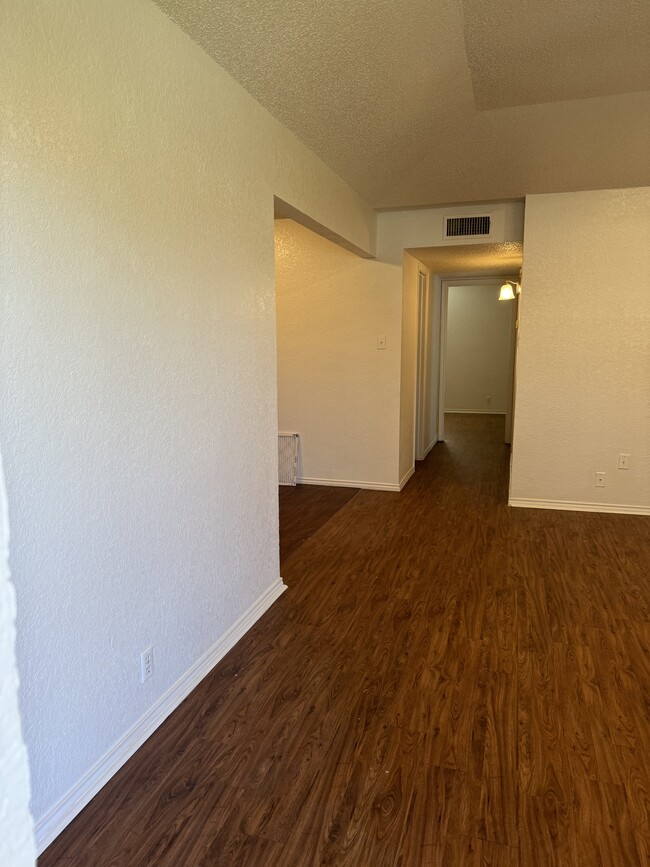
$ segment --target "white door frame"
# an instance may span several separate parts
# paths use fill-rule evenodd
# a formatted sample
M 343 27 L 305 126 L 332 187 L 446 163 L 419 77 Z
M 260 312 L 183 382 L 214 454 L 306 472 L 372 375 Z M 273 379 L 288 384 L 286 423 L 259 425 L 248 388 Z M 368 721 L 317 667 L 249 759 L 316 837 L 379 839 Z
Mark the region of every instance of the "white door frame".
M 444 441 L 445 389 L 445 368 L 448 313 L 448 292 L 450 286 L 479 285 L 494 285 L 495 289 L 503 284 L 506 279 L 518 281 L 519 275 L 505 274 L 501 276 L 459 275 L 441 277 L 440 341 L 438 404 L 438 441 Z M 517 305 L 519 300 L 511 302 L 503 302 L 512 304 L 511 317 L 512 326 L 511 331 L 510 358 L 509 411 L 506 415 L 506 425 L 505 442 L 510 444 L 512 432 L 512 404 L 515 358 L 514 348 Z
M 431 331 L 429 327 L 430 295 L 430 284 L 429 275 L 421 270 L 418 270 L 417 305 L 417 351 L 416 388 L 415 403 L 416 409 L 414 455 L 416 460 L 423 460 L 427 446 L 425 434 L 430 398 L 429 391 Z
M 509 363 L 508 386 L 507 404 L 505 424 L 505 442 L 510 445 L 512 441 L 514 409 L 515 375 L 516 353 L 516 340 L 518 324 L 518 314 L 520 294 L 517 292 L 513 302 L 509 302 L 511 306 L 510 338 L 509 351 Z

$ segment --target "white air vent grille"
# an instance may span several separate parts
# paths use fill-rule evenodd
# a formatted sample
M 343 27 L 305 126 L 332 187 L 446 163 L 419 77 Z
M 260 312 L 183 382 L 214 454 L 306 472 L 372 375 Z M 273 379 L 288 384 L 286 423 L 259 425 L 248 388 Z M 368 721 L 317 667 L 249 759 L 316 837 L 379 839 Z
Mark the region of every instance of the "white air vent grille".
M 296 486 L 298 458 L 299 438 L 299 433 L 279 433 L 278 438 L 279 482 L 280 485 Z
M 470 237 L 481 237 L 489 236 L 491 231 L 491 219 L 490 215 L 469 215 L 465 216 L 445 217 L 445 238 Z

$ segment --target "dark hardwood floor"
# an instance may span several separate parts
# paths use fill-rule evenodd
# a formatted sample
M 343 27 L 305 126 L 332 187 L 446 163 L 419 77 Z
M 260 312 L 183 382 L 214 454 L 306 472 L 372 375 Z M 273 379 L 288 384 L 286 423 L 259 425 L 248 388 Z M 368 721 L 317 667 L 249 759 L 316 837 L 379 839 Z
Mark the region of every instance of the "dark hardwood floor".
M 323 486 L 300 485 L 296 486 L 280 486 L 279 491 L 280 535 L 280 560 L 281 564 L 315 533 L 343 506 L 358 492 L 358 488 L 329 487 Z
M 623 867 L 650 864 L 650 519 L 632 516 L 511 509 L 506 506 L 508 454 L 500 417 L 450 417 L 447 443 L 437 445 L 401 494 L 359 491 L 283 562 L 288 590 L 43 855 L 40 867 L 239 865 L 255 867 L 476 867 L 566 867 Z

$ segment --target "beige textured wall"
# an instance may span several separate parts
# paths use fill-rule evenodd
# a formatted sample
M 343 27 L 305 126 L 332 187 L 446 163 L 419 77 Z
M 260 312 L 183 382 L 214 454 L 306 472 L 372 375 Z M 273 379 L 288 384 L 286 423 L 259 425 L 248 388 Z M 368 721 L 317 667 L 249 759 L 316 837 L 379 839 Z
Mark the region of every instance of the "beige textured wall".
M 440 322 L 441 310 L 442 282 L 439 276 L 429 273 L 430 296 L 428 328 L 430 336 L 430 347 L 428 382 L 429 391 L 426 421 L 425 440 L 425 446 L 427 450 L 438 442 L 439 412 L 440 346 Z
M 300 480 L 315 483 L 394 488 L 398 485 L 397 469 L 400 354 L 401 272 L 397 266 L 362 259 L 290 220 L 277 220 L 276 225 L 276 280 L 279 430 L 301 433 Z M 379 335 L 386 336 L 386 349 L 378 351 L 376 342 Z
M 165 696 L 181 696 L 195 662 L 214 658 L 233 625 L 278 590 L 277 427 L 273 211 L 274 193 L 361 249 L 372 249 L 375 219 L 372 210 L 150 2 L 84 0 L 26 1 L 2 5 L 2 79 L 0 90 L 3 255 L 0 260 L 3 336 L 0 347 L 1 427 L 12 535 L 12 572 L 18 600 L 18 654 L 24 734 L 29 748 L 37 839 L 42 848 L 169 711 Z M 156 671 L 144 686 L 139 680 L 139 653 L 153 643 Z
M 418 276 L 419 270 L 427 271 L 410 253 L 403 252 L 403 273 L 401 347 L 399 467 L 399 478 L 402 483 L 414 467 L 415 424 L 417 371 L 418 287 Z
M 453 412 L 482 412 L 503 413 L 507 412 L 510 393 L 511 309 L 513 302 L 499 302 L 498 297 L 498 286 L 492 283 L 484 285 L 472 285 L 450 286 L 448 292 L 447 330 L 445 376 L 445 410 Z M 491 402 L 487 403 L 487 396 L 491 396 Z
M 492 213 L 495 233 L 495 242 L 521 241 L 523 237 L 524 207 L 523 202 L 510 202 L 463 206 L 454 206 L 380 212 L 377 215 L 377 255 L 383 261 L 401 264 L 404 249 L 436 246 L 462 245 L 462 239 L 452 242 L 444 238 L 444 217 L 451 213 L 455 215 L 482 213 Z
M 540 502 L 552 505 L 650 512 L 650 187 L 527 197 L 525 234 L 510 501 L 523 505 Z M 618 453 L 631 454 L 629 470 L 617 469 Z M 601 471 L 607 473 L 605 488 L 595 488 L 594 474 Z
M 9 532 L 4 475 L 0 456 L 0 864 L 12 867 L 31 867 L 35 864 L 36 858 L 32 821 L 29 809 L 30 787 L 27 754 L 22 735 L 18 701 L 18 677 L 15 652 L 15 625 L 16 603 L 14 589 L 10 579 L 8 559 L 9 555 Z

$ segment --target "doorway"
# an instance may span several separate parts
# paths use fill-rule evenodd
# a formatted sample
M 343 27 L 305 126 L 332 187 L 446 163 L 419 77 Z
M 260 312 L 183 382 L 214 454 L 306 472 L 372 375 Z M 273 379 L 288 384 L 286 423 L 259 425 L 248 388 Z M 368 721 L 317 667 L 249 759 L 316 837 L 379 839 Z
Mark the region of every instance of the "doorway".
M 504 440 L 509 445 L 512 438 L 512 415 L 516 335 L 517 301 L 499 301 L 499 287 L 508 279 L 516 281 L 517 276 L 506 275 L 497 277 L 450 278 L 442 281 L 441 290 L 438 439 L 445 441 L 445 413 L 504 415 Z
M 437 412 L 438 379 L 436 369 L 432 367 L 432 361 L 439 351 L 439 333 L 436 327 L 437 316 L 436 297 L 429 274 L 418 269 L 417 306 L 417 348 L 415 446 L 415 460 L 423 460 L 438 440 L 436 420 Z
M 506 279 L 518 280 L 511 273 L 494 276 L 494 270 L 490 275 L 445 276 L 420 271 L 418 277 L 417 318 L 417 362 L 415 392 L 415 460 L 423 460 L 434 444 L 445 440 L 445 405 L 447 393 L 447 354 L 450 288 L 480 286 L 486 297 L 492 298 L 501 318 L 501 348 L 505 356 L 506 371 L 502 373 L 506 389 L 498 389 L 496 383 L 486 382 L 484 376 L 476 386 L 480 400 L 474 394 L 474 402 L 449 408 L 471 413 L 504 414 L 504 438 L 506 443 L 511 443 L 513 408 L 517 312 L 519 297 L 509 302 L 498 302 L 499 288 Z

